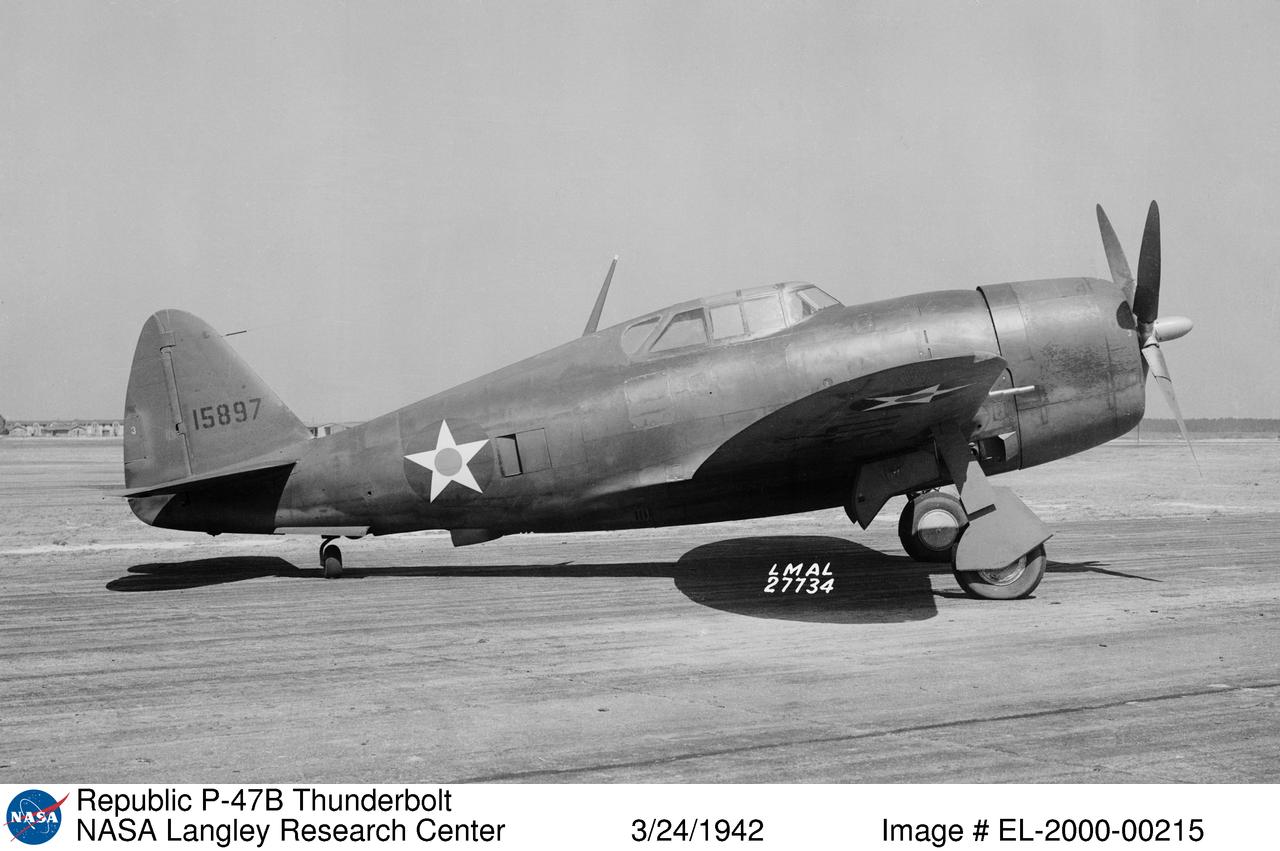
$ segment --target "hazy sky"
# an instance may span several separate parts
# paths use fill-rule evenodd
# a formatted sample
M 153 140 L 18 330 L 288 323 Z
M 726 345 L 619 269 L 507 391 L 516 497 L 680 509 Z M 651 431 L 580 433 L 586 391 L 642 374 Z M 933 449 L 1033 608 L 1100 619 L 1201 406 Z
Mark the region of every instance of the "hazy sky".
M 0 415 L 23 417 L 119 416 L 137 331 L 157 308 L 183 307 L 225 331 L 251 329 L 232 342 L 303 419 L 362 420 L 579 335 L 612 254 L 622 255 L 604 325 L 680 299 L 780 280 L 813 279 L 848 304 L 933 289 L 1060 275 L 1109 276 L 1092 208 L 1104 204 L 1135 267 L 1147 201 L 1160 200 L 1164 230 L 1162 313 L 1192 316 L 1196 331 L 1165 350 L 1187 416 L 1280 416 L 1280 234 L 1280 4 L 791 2 L 359 3 L 41 2 L 0 3 Z M 1150 415 L 1169 416 L 1153 392 Z

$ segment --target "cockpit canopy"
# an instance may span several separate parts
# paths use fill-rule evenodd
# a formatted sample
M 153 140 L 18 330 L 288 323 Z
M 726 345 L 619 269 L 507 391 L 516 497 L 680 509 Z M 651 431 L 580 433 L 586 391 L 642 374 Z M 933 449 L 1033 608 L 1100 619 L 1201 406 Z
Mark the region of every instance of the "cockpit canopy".
M 801 282 L 790 282 L 743 290 L 676 305 L 628 324 L 621 334 L 620 343 L 626 353 L 633 356 L 660 355 L 701 346 L 725 344 L 764 337 L 804 321 L 827 308 L 840 305 L 839 301 L 814 285 Z

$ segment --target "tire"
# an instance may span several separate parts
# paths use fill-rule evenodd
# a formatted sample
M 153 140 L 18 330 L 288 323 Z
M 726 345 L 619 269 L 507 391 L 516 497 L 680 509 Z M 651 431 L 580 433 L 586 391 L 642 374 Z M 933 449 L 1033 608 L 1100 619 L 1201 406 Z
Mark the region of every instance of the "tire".
M 981 599 L 998 600 L 1008 600 L 1025 598 L 1033 592 L 1043 578 L 1047 564 L 1047 559 L 1043 545 L 1039 545 L 1006 567 L 984 571 L 955 571 L 953 562 L 953 571 L 958 583 L 969 596 Z
M 900 516 L 898 530 L 900 541 L 907 554 L 914 560 L 929 563 L 950 563 L 952 548 L 958 541 L 968 521 L 960 500 L 949 494 L 938 491 L 931 491 L 908 501 Z M 933 532 L 911 534 L 915 516 L 920 517 L 925 529 L 938 530 Z M 949 527 L 955 529 L 954 533 L 949 536 L 942 531 Z
M 331 579 L 338 578 L 342 573 L 342 555 L 340 549 L 335 545 L 330 544 L 324 547 L 322 551 L 322 573 L 325 579 Z

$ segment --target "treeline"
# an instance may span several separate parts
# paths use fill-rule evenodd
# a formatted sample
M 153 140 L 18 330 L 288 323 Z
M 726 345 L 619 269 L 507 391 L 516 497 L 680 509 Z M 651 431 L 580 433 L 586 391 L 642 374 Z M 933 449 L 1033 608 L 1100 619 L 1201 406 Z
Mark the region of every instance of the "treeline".
M 1280 434 L 1280 420 L 1274 419 L 1226 417 L 1228 418 L 1190 418 L 1185 420 L 1188 431 L 1194 433 Z M 1162 433 L 1179 434 L 1177 422 L 1172 419 L 1155 419 L 1149 418 L 1142 421 L 1140 427 L 1142 433 Z

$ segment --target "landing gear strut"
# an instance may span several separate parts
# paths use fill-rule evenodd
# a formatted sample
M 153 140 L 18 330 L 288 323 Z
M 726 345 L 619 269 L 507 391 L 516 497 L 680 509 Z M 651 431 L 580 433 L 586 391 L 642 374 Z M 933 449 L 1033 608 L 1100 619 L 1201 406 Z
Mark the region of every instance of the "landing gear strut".
M 898 532 L 903 548 L 912 559 L 923 562 L 940 563 L 950 563 L 953 547 L 959 539 L 968 519 L 959 499 L 949 494 L 938 491 L 929 491 L 909 499 L 900 516 L 898 527 Z
M 967 525 L 950 550 L 949 556 L 957 581 L 968 595 L 986 599 L 1019 599 L 1031 594 L 1043 577 L 1047 561 L 1043 544 L 1053 533 L 1010 489 L 991 486 L 959 423 L 955 421 L 931 427 L 936 447 L 952 479 L 957 485 Z M 916 528 L 920 526 L 920 514 L 915 514 Z
M 333 579 L 341 576 L 343 567 L 341 549 L 336 545 L 330 542 L 336 539 L 332 537 L 323 537 L 320 547 L 320 558 L 322 574 L 327 579 Z

